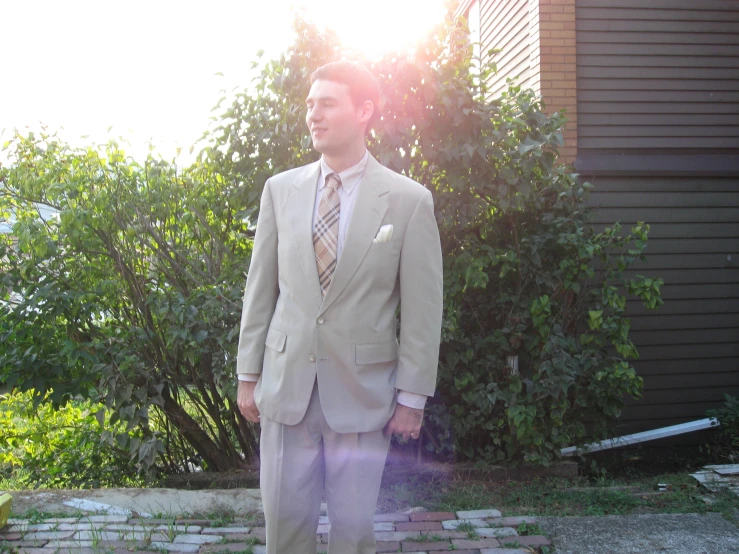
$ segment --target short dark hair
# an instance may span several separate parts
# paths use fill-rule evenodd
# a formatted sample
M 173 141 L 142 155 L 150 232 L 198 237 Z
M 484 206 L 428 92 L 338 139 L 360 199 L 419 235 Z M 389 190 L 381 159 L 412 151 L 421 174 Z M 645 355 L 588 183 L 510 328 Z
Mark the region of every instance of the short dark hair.
M 345 60 L 326 63 L 314 71 L 310 78 L 311 85 L 317 80 L 326 80 L 340 83 L 348 86 L 353 104 L 358 107 L 368 100 L 372 102 L 374 107 L 373 115 L 367 126 L 368 131 L 380 117 L 380 87 L 376 79 L 368 69 L 356 62 Z

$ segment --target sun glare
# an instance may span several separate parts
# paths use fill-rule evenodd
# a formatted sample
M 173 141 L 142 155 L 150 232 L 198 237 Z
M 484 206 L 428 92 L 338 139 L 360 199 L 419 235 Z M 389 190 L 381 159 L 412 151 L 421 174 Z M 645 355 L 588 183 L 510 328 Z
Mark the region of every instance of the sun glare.
M 333 29 L 347 48 L 360 52 L 370 58 L 377 58 L 387 53 L 411 48 L 437 24 L 442 21 L 445 13 L 444 0 L 375 0 L 371 2 L 348 2 L 344 0 L 305 0 L 294 3 L 294 8 L 319 25 Z
M 35 2 L 0 2 L 0 20 L 7 22 L 4 39 L 7 44 L 23 44 L 23 55 L 5 57 L 1 65 L 5 85 L 0 87 L 0 144 L 5 140 L 1 129 L 38 130 L 43 123 L 77 146 L 104 143 L 111 137 L 122 136 L 130 142 L 126 152 L 144 160 L 150 143 L 166 158 L 174 157 L 179 149 L 183 163 L 191 157 L 186 153 L 207 127 L 221 90 L 229 91 L 250 85 L 250 68 L 258 50 L 265 50 L 265 60 L 278 56 L 292 41 L 291 25 L 296 10 L 321 27 L 334 29 L 346 47 L 372 59 L 387 53 L 410 48 L 444 17 L 444 0 L 376 0 L 364 3 L 334 0 L 211 0 L 207 3 L 194 3 L 177 0 L 129 0 L 125 4 L 95 0 L 39 0 Z

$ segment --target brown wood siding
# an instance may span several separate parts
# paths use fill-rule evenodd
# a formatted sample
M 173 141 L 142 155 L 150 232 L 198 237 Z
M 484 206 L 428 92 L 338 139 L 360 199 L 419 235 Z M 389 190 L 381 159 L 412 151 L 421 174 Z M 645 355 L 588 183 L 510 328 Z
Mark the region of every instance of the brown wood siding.
M 620 220 L 626 229 L 639 220 L 651 224 L 646 263 L 637 262 L 627 275 L 651 275 L 663 278 L 664 307 L 650 312 L 636 301 L 627 301 L 627 311 L 632 323 L 632 336 L 641 356 L 633 363 L 645 383 L 643 399 L 630 401 L 619 422 L 623 431 L 650 429 L 705 417 L 706 409 L 720 407 L 726 392 L 739 397 L 739 156 L 739 2 L 732 0 L 576 0 L 578 115 L 578 170 L 597 186 L 590 202 L 599 207 L 594 224 L 597 230 Z
M 597 207 L 595 228 L 600 229 L 619 220 L 626 229 L 641 219 L 651 225 L 645 263 L 638 260 L 626 275 L 660 276 L 665 282 L 661 292 L 666 305 L 653 312 L 634 299 L 627 302 L 627 314 L 631 320 L 631 337 L 639 350 L 640 358 L 632 363 L 644 380 L 644 396 L 639 401 L 629 400 L 618 425 L 619 431 L 628 432 L 655 428 L 705 417 L 706 409 L 720 407 L 726 392 L 739 396 L 739 232 L 739 177 L 601 176 L 586 177 L 595 186 L 590 203 Z
M 617 151 L 658 150 L 662 152 L 683 150 L 706 151 L 717 149 L 739 149 L 739 2 L 732 0 L 712 0 L 697 2 L 690 0 L 576 0 L 578 115 L 579 155 L 588 150 Z
M 492 98 L 496 98 L 507 88 L 506 79 L 518 77 L 518 82 L 524 86 L 528 86 L 529 70 L 529 13 L 528 0 L 480 0 L 480 21 L 482 52 L 484 56 L 491 49 L 501 49 L 493 58 L 497 66 L 497 72 L 488 79 L 489 93 Z

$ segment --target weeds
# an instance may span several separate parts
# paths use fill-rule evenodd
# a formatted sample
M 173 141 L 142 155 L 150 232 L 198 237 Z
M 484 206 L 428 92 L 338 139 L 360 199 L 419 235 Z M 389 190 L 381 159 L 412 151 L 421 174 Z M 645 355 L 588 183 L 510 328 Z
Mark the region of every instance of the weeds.
M 36 508 L 31 508 L 23 512 L 11 512 L 11 517 L 15 519 L 25 519 L 29 520 L 29 523 L 40 523 L 47 519 L 56 518 L 61 518 L 82 517 L 87 514 L 79 509 L 73 512 L 54 511 L 56 512 L 46 511 L 42 511 Z
M 472 524 L 468 522 L 462 522 L 457 526 L 455 530 L 457 531 L 464 532 L 475 532 L 475 526 Z
M 544 535 L 545 533 L 538 524 L 527 524 L 526 522 L 522 522 L 516 529 L 517 533 L 522 536 L 533 535 Z

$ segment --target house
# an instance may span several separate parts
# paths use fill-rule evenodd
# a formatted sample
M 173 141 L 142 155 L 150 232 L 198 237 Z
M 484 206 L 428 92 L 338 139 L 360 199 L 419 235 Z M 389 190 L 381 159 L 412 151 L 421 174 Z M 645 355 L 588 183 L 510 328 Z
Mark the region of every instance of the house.
M 739 397 L 739 92 L 739 1 L 727 0 L 462 0 L 457 12 L 467 16 L 474 41 L 480 41 L 483 57 L 493 47 L 501 50 L 494 58 L 499 72 L 488 81 L 491 94 L 498 95 L 509 76 L 538 92 L 550 111 L 565 109 L 568 117 L 561 156 L 596 187 L 590 203 L 598 207 L 596 225 L 603 226 L 620 220 L 625 228 L 642 219 L 651 225 L 646 264 L 637 263 L 634 273 L 662 276 L 665 306 L 653 313 L 632 302 L 627 309 L 632 321 L 632 337 L 641 355 L 633 364 L 644 380 L 643 399 L 630 402 L 619 423 L 623 432 L 640 431 L 703 418 L 707 409 L 721 407 L 725 392 Z

